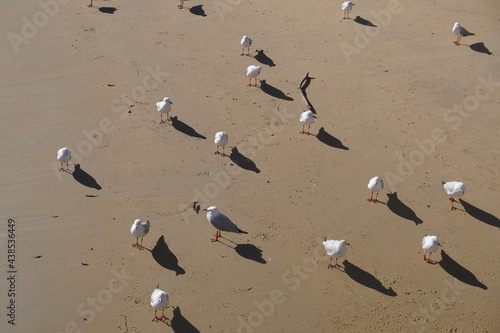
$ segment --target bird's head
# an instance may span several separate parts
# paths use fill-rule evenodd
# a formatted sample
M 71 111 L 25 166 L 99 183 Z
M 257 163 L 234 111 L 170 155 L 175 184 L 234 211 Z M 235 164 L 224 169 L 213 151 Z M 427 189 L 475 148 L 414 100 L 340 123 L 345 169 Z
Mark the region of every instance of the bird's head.
M 216 206 L 211 206 L 203 210 L 206 211 L 215 215 L 219 213 L 219 212 Z

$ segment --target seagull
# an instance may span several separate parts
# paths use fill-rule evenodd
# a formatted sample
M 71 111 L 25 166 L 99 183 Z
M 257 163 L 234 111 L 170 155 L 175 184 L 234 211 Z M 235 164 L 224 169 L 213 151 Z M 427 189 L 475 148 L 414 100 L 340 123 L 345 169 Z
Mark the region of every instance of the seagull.
M 309 129 L 310 131 L 310 125 L 314 123 L 314 119 L 316 119 L 316 117 L 312 111 L 308 110 L 303 112 L 302 112 L 300 116 L 300 122 L 301 122 L 303 127 L 301 132 L 299 133 L 310 135 Z M 308 125 L 308 130 L 306 133 L 304 130 L 304 126 L 307 125 Z
M 161 116 L 161 119 L 160 124 L 165 123 L 165 122 L 162 118 L 163 114 L 166 113 L 167 115 L 167 122 L 171 121 L 170 120 L 169 113 L 171 110 L 171 105 L 173 104 L 170 99 L 171 98 L 165 97 L 163 100 L 156 103 L 157 111 L 160 112 Z
M 157 322 L 158 320 L 163 321 L 167 320 L 168 318 L 164 315 L 164 311 L 169 305 L 169 301 L 168 296 L 165 291 L 160 290 L 159 288 L 159 284 L 158 284 L 153 292 L 151 296 L 151 303 L 150 301 L 151 306 L 155 309 L 155 315 L 152 321 Z M 157 316 L 157 312 L 158 310 L 162 310 L 162 316 L 160 317 Z
M 253 86 L 257 87 L 257 75 L 258 77 L 262 69 L 262 67 L 260 66 L 251 65 L 247 67 L 246 75 L 249 77 L 249 82 L 247 86 L 252 86 L 251 81 L 252 78 L 256 79 L 255 80 L 255 85 Z
M 342 4 L 341 8 L 344 13 L 344 15 L 343 19 L 350 19 L 349 17 L 349 13 L 354 5 L 351 1 L 344 1 Z
M 132 235 L 136 237 L 136 243 L 132 244 L 133 247 L 137 247 L 138 251 L 143 249 L 142 243 L 143 241 L 143 237 L 147 235 L 149 231 L 150 227 L 150 225 L 149 221 L 143 221 L 139 219 L 136 219 L 133 224 L 131 228 L 131 231 Z M 141 242 L 139 245 L 139 236 L 141 238 Z
M 249 56 L 249 49 L 252 44 L 252 40 L 247 36 L 245 34 L 241 40 L 240 44 L 241 44 L 242 48 L 243 46 L 242 53 L 239 55 L 243 56 L 244 54 L 244 49 L 247 48 L 247 54 L 245 55 Z
M 460 45 L 460 41 L 462 37 L 472 36 L 475 35 L 475 34 L 468 31 L 459 24 L 459 22 L 456 22 L 453 27 L 452 30 L 452 31 L 456 36 L 457 34 L 457 40 L 453 42 L 456 46 Z
M 433 262 L 430 258 L 431 254 L 437 250 L 441 245 L 438 240 L 437 236 L 431 235 L 427 235 L 423 238 L 422 243 L 422 247 L 424 251 L 424 260 L 427 262 Z M 429 252 L 429 257 L 427 258 L 426 256 L 426 252 Z
M 222 131 L 216 133 L 214 142 L 217 146 L 217 151 L 214 153 L 218 155 L 221 154 L 222 156 L 226 156 L 224 150 L 228 142 L 228 136 L 226 132 L 222 132 Z M 222 155 L 219 151 L 219 146 L 223 146 L 222 147 L 223 150 Z
M 338 263 L 338 259 L 345 256 L 347 252 L 347 245 L 351 245 L 345 240 L 327 240 L 325 236 L 324 239 L 323 244 L 324 246 L 328 256 L 330 256 L 330 260 L 328 265 L 327 268 L 334 268 L 341 267 Z M 336 258 L 336 262 L 335 265 L 332 265 L 331 262 L 333 258 Z
M 218 238 L 221 237 L 221 231 L 224 231 L 237 233 L 248 234 L 248 232 L 239 229 L 237 225 L 232 222 L 228 217 L 223 214 L 214 206 L 211 206 L 203 210 L 207 212 L 207 218 L 210 223 L 217 229 L 215 236 L 212 240 L 212 242 L 218 241 Z
M 61 167 L 59 170 L 60 172 L 65 171 L 69 171 L 69 166 L 68 164 L 71 159 L 71 151 L 66 147 L 62 147 L 64 148 L 59 149 L 57 153 L 57 159 L 60 163 L 61 161 Z M 64 169 L 63 164 L 64 163 L 66 163 L 66 169 Z
M 372 191 L 371 196 L 367 201 L 376 203 L 378 202 L 377 197 L 378 199 L 378 192 L 379 192 L 383 189 L 384 183 L 383 185 L 383 180 L 379 177 L 374 177 L 372 178 L 371 178 L 367 186 L 369 190 L 370 189 Z M 376 198 L 373 198 L 373 193 L 376 192 Z
M 454 201 L 455 203 L 457 201 L 453 198 L 458 198 L 463 196 L 465 193 L 465 187 L 464 183 L 456 181 L 447 182 L 443 181 L 442 180 L 442 184 L 445 190 L 450 197 L 449 199 L 451 202 L 451 210 L 455 210 L 456 209 L 453 205 Z

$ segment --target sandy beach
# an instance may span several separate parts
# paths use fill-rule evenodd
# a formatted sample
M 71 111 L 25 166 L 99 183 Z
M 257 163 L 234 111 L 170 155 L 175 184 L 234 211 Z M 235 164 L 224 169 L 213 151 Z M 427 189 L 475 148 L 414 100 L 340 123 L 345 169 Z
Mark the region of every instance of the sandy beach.
M 349 20 L 342 19 L 341 1 L 300 1 L 188 0 L 181 11 L 175 1 L 94 1 L 56 0 L 22 0 L 0 4 L 0 24 L 4 42 L 0 43 L 2 118 L 0 124 L 1 192 L 0 267 L 1 332 L 183 332 L 253 333 L 258 332 L 386 332 L 391 333 L 442 332 L 500 333 L 500 242 L 500 168 L 500 56 L 500 3 L 496 1 L 426 0 L 355 1 Z M 215 232 L 204 212 L 193 209 L 193 201 L 202 209 L 215 205 L 248 234 L 223 233 L 219 243 L 209 241 Z M 299 116 L 306 108 L 298 86 L 308 71 L 311 78 L 305 92 L 317 117 L 309 135 L 300 134 Z M 152 322 L 151 294 L 157 284 L 169 294 L 168 322 Z M 323 238 L 349 241 L 341 269 L 329 269 Z M 453 212 L 440 181 L 462 181 L 468 189 Z M 134 248 L 130 227 L 137 217 L 151 222 L 151 230 L 143 241 L 144 251 Z M 425 263 L 421 243 L 426 234 L 437 235 L 443 248 L 432 256 L 436 264 Z M 173 124 L 161 124 L 155 103 L 166 96 L 171 97 Z M 220 131 L 228 132 L 230 158 L 215 155 L 214 134 Z M 366 184 L 374 175 L 385 179 L 377 204 L 365 201 L 371 196 Z M 56 151 L 65 146 L 72 150 L 71 172 L 59 172 Z M 453 23 L 457 21 L 476 35 L 463 38 L 459 47 L 454 45 Z M 262 65 L 257 87 L 248 87 L 245 71 L 249 65 Z M 249 56 L 240 56 L 242 35 L 253 38 Z

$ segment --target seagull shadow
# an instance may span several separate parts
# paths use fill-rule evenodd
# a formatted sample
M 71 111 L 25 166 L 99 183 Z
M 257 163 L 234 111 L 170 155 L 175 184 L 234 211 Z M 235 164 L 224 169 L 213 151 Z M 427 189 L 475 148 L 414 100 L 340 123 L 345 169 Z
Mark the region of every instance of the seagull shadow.
M 471 204 L 461 199 L 459 199 L 460 204 L 461 203 L 465 210 L 469 215 L 482 222 L 500 229 L 500 219 L 495 216 L 479 208 L 478 208 Z
M 355 22 L 362 25 L 367 26 L 373 27 L 377 27 L 378 26 L 374 24 L 370 21 L 365 19 L 360 16 L 356 16 L 355 20 L 354 18 L 354 22 Z
M 114 14 L 114 12 L 118 9 L 114 7 L 100 7 L 98 10 L 103 13 L 110 14 Z
M 82 169 L 81 170 L 80 164 L 75 164 L 74 169 L 72 173 L 74 179 L 81 184 L 85 186 L 99 190 L 103 189 L 102 188 L 93 177 Z
M 340 149 L 345 150 L 349 150 L 349 148 L 343 145 L 341 141 L 335 137 L 324 130 L 324 127 L 321 127 L 318 132 L 316 136 L 318 140 L 331 147 Z
M 252 244 L 238 244 L 222 236 L 220 237 L 219 236 L 219 242 L 224 245 L 233 249 L 242 257 L 249 260 L 255 261 L 262 264 L 267 264 L 266 260 L 262 257 L 262 253 L 263 251 L 259 248 Z M 228 244 L 221 242 L 220 241 L 221 238 L 222 238 L 234 244 L 235 246 L 234 247 Z
M 271 96 L 288 101 L 293 101 L 293 98 L 287 96 L 284 92 L 277 88 L 273 86 L 268 84 L 265 79 L 263 80 L 259 80 L 261 84 L 260 85 L 261 90 Z
M 367 287 L 375 290 L 379 292 L 392 297 L 397 296 L 397 293 L 391 288 L 385 288 L 382 284 L 376 277 L 346 260 L 343 261 L 344 266 L 344 270 L 347 275 L 352 279 L 357 282 Z
M 202 9 L 203 5 L 201 4 L 202 5 L 197 5 L 192 7 L 189 9 L 190 13 L 194 14 L 194 15 L 206 17 L 207 16 L 203 8 Z
M 177 130 L 189 136 L 196 137 L 194 138 L 206 139 L 206 137 L 200 134 L 194 129 L 185 123 L 180 120 L 179 120 L 177 116 L 176 116 L 169 118 L 172 122 L 172 126 Z
M 397 196 L 397 192 L 392 193 L 387 193 L 388 198 L 387 205 L 390 211 L 399 216 L 407 220 L 414 221 L 415 225 L 422 224 L 423 222 L 410 207 L 406 206 Z
M 271 58 L 268 57 L 264 52 L 264 50 L 256 50 L 257 53 L 258 54 L 253 57 L 259 62 L 270 67 L 272 67 L 276 66 Z
M 310 84 L 313 79 L 316 79 L 313 77 L 309 77 L 309 71 L 306 75 L 306 76 L 301 82 L 299 86 L 299 88 L 301 91 L 307 103 L 308 108 L 315 114 L 317 114 L 316 110 L 315 109 L 308 98 L 306 90 L 307 88 Z
M 231 153 L 229 157 L 235 164 L 243 169 L 255 172 L 256 173 L 260 173 L 260 171 L 257 167 L 255 163 L 250 159 L 245 156 L 238 151 L 237 147 L 232 147 L 231 149 Z
M 183 316 L 179 307 L 178 306 L 173 308 L 173 317 L 170 323 L 170 325 L 172 329 L 175 333 L 200 333 L 200 331 Z
M 466 284 L 480 288 L 486 290 L 488 289 L 487 286 L 482 283 L 478 280 L 474 274 L 454 260 L 443 250 L 441 250 L 441 255 L 442 259 L 439 263 L 442 268 L 449 274 L 458 280 Z
M 479 43 L 472 44 L 469 46 L 471 50 L 472 50 L 479 53 L 483 53 L 488 55 L 492 55 L 493 53 L 489 51 L 489 49 L 485 46 L 483 42 L 477 42 Z
M 163 234 L 158 240 L 155 246 L 151 251 L 153 257 L 158 264 L 163 267 L 170 270 L 175 271 L 176 275 L 180 275 L 185 274 L 185 270 L 178 265 L 178 259 L 175 255 L 169 248 L 165 241 Z

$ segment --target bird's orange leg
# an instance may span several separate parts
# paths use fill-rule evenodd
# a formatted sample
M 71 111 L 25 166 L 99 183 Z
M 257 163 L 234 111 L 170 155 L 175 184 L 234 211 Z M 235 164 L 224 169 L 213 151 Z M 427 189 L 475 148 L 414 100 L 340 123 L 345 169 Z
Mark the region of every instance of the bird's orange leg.
M 366 200 L 369 202 L 375 201 L 373 199 L 373 192 L 372 190 L 371 197 L 368 199 Z

